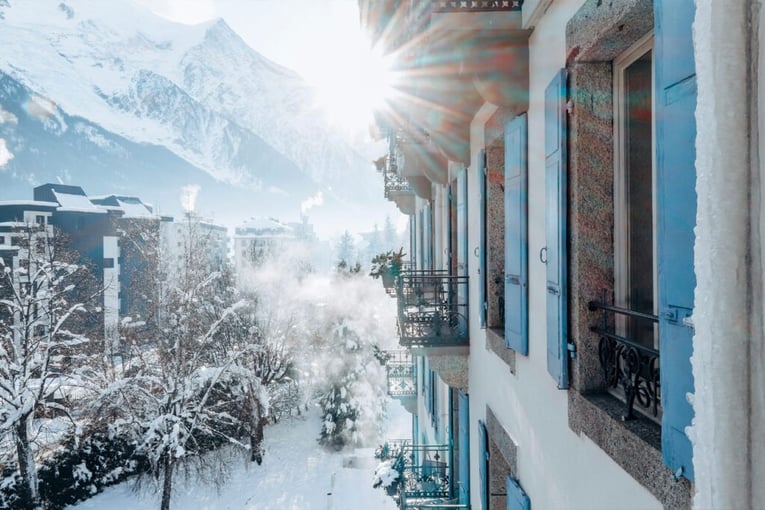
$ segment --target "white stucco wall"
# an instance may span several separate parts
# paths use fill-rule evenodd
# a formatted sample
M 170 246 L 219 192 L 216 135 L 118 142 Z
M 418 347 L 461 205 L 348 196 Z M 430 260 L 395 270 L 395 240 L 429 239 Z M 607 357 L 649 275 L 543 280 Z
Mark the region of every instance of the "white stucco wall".
M 512 375 L 505 363 L 485 348 L 485 331 L 479 328 L 478 307 L 471 305 L 470 396 L 471 500 L 472 508 L 480 510 L 477 419 L 484 419 L 487 404 L 491 408 L 517 446 L 519 481 L 531 499 L 532 509 L 603 509 L 624 508 L 627 501 L 630 508 L 659 509 L 661 505 L 654 496 L 624 471 L 588 438 L 576 435 L 568 428 L 567 393 L 558 389 L 546 366 L 546 334 L 544 317 L 546 313 L 546 270 L 537 255 L 545 243 L 544 90 L 565 62 L 565 24 L 585 0 L 560 0 L 553 3 L 539 20 L 530 39 L 530 90 L 528 120 L 529 202 L 529 357 L 516 355 L 516 374 Z M 473 248 L 479 244 L 477 174 L 472 170 L 469 174 L 469 265 L 471 302 L 476 303 L 478 292 L 477 270 L 478 258 L 472 256 Z M 481 126 L 474 125 L 472 154 L 481 149 Z
M 695 415 L 691 435 L 694 445 L 695 494 L 694 506 L 698 508 L 759 508 L 765 497 L 765 447 L 761 439 L 765 434 L 765 354 L 762 328 L 763 300 L 761 183 L 764 175 L 759 153 L 765 131 L 763 71 L 758 61 L 765 52 L 765 42 L 762 31 L 763 17 L 757 10 L 760 2 L 722 2 L 699 0 L 694 25 L 694 40 L 698 90 L 696 156 L 698 208 L 694 260 L 697 279 L 694 316 L 695 331 L 692 361 L 695 387 L 694 405 Z M 748 74 L 751 69 L 757 81 L 753 82 Z M 753 31 L 747 30 L 751 20 Z

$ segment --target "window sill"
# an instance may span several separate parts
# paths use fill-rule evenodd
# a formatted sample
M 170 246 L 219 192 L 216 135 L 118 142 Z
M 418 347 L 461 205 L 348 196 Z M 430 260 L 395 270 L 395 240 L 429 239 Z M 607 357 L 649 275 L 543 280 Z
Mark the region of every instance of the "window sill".
M 515 374 L 515 351 L 506 347 L 504 336 L 504 329 L 496 328 L 486 328 L 486 348 L 498 356 L 503 361 L 507 364 L 512 374 Z
M 641 485 L 645 487 L 663 504 L 664 508 L 683 509 L 691 509 L 691 483 L 684 478 L 674 480 L 670 469 L 663 464 L 661 452 L 661 427 L 645 417 L 640 417 L 627 421 L 622 420 L 624 404 L 612 395 L 605 393 L 580 394 L 574 390 L 569 390 L 569 427 L 578 434 L 584 434 L 590 439 Z

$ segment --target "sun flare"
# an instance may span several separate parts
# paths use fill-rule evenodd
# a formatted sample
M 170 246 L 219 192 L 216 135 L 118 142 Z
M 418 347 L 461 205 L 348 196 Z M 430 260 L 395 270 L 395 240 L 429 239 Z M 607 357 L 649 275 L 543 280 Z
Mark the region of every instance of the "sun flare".
M 330 122 L 340 128 L 353 133 L 366 132 L 372 122 L 374 112 L 384 108 L 394 91 L 393 75 L 389 60 L 379 51 L 360 38 L 348 43 L 343 51 L 327 56 L 327 63 L 312 81 L 317 89 L 320 106 L 325 112 Z

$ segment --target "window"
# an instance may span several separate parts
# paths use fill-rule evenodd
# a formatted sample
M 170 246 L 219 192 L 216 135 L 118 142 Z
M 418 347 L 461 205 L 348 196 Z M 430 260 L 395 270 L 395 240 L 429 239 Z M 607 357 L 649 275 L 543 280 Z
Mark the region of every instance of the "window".
M 110 268 L 114 268 L 115 266 L 114 262 L 114 258 L 104 258 L 104 262 L 103 266 L 105 269 Z
M 583 39 L 591 40 L 593 30 L 607 35 L 595 40 L 591 49 L 576 56 L 570 66 L 570 115 L 568 221 L 570 235 L 569 325 L 577 356 L 570 364 L 573 375 L 569 427 L 586 435 L 621 466 L 635 466 L 635 457 L 622 446 L 637 442 L 648 449 L 640 458 L 641 469 L 628 472 L 666 506 L 691 506 L 692 450 L 684 431 L 694 415 L 684 395 L 693 390 L 689 359 L 691 336 L 682 321 L 693 307 L 693 229 L 695 214 L 694 175 L 695 105 L 692 48 L 690 41 L 693 1 L 636 3 L 629 11 L 634 37 L 619 31 L 626 14 L 612 12 L 593 22 L 590 1 L 567 24 L 567 49 L 572 52 Z M 667 466 L 682 479 L 666 479 Z M 608 394 L 592 390 L 609 386 Z
M 36 215 L 35 218 L 35 222 L 37 225 L 44 226 L 45 224 L 45 216 L 41 215 Z
M 0 245 L 5 244 L 5 236 L 0 236 Z
M 648 36 L 642 39 L 614 62 L 615 157 L 614 184 L 614 251 L 615 281 L 614 297 L 616 306 L 645 314 L 656 315 L 656 289 L 655 188 L 655 163 L 653 133 L 653 72 L 652 37 Z M 617 315 L 617 331 L 619 335 L 633 340 L 647 347 L 658 348 L 658 329 L 653 321 Z

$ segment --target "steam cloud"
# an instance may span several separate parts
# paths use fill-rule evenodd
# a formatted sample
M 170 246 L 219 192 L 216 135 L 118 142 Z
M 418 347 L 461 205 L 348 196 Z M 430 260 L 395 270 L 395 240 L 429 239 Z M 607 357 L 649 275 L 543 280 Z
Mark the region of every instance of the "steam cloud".
M 181 194 L 180 198 L 182 209 L 183 207 L 184 212 L 189 213 L 193 212 L 195 209 L 197 196 L 201 188 L 199 185 L 193 184 L 189 184 L 181 188 Z
M 9 161 L 15 157 L 9 150 L 4 139 L 0 138 L 0 170 L 4 168 Z
M 307 211 L 313 207 L 323 205 L 323 196 L 320 190 L 317 194 L 301 202 L 301 214 L 304 215 L 308 212 Z

